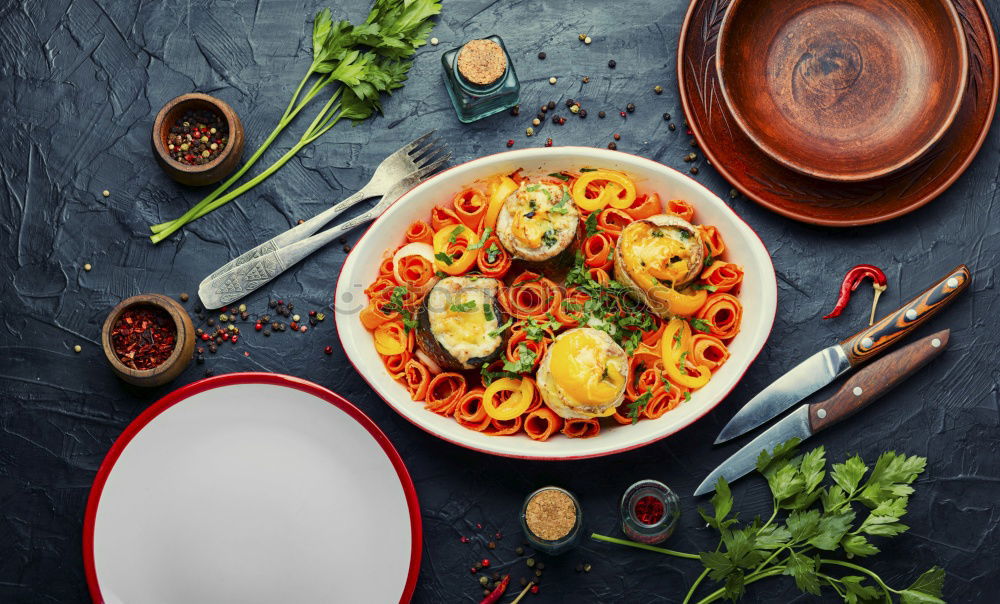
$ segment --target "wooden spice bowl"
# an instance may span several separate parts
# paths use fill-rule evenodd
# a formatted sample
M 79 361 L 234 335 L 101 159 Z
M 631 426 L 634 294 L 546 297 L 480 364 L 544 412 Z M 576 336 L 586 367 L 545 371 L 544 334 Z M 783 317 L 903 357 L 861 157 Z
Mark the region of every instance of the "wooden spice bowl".
M 101 341 L 105 356 L 117 376 L 130 384 L 146 387 L 159 386 L 176 378 L 188 365 L 192 359 L 195 346 L 195 329 L 188 314 L 181 305 L 169 297 L 159 294 L 142 294 L 124 300 L 114 307 L 106 319 L 102 328 Z M 139 370 L 131 368 L 122 363 L 115 352 L 111 340 L 112 330 L 122 313 L 126 310 L 136 306 L 152 306 L 163 310 L 171 317 L 176 328 L 176 342 L 172 353 L 166 360 L 156 367 L 146 370 Z
M 865 181 L 885 176 L 915 162 L 935 144 L 952 125 L 961 107 L 970 68 L 964 27 L 951 0 L 797 0 L 732 0 L 722 22 L 716 45 L 716 69 L 723 99 L 739 129 L 771 158 L 789 168 L 812 177 L 839 182 Z
M 172 179 L 183 184 L 195 186 L 207 185 L 220 181 L 234 171 L 241 158 L 244 144 L 244 132 L 240 119 L 229 105 L 220 99 L 209 95 L 198 93 L 189 93 L 177 97 L 166 103 L 156 116 L 152 130 L 152 145 L 156 159 L 161 167 Z M 209 109 L 221 115 L 227 124 L 229 140 L 222 152 L 210 162 L 200 165 L 188 165 L 177 161 L 171 157 L 167 148 L 167 138 L 173 125 L 186 111 Z

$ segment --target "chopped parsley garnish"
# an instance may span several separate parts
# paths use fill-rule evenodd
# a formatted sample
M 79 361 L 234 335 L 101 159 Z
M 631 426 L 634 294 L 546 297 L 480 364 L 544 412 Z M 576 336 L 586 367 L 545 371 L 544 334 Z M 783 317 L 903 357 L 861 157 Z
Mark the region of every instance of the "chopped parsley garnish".
M 408 293 L 406 286 L 396 286 L 393 290 L 389 303 L 383 308 L 390 312 L 398 312 L 402 318 L 405 333 L 408 333 L 417 327 L 417 321 L 413 314 L 406 309 L 404 302 L 404 298 Z
M 487 250 L 487 262 L 491 263 L 495 262 L 498 258 L 501 252 L 499 248 L 496 243 L 492 243 L 490 247 Z
M 503 367 L 504 371 L 520 374 L 531 372 L 538 354 L 529 348 L 523 341 L 517 348 L 517 360 L 513 361 L 505 361 Z
M 483 313 L 486 320 L 490 321 L 494 320 L 495 316 L 491 304 L 488 303 L 483 305 Z
M 564 215 L 568 213 L 567 203 L 571 201 L 571 197 L 566 189 L 564 187 L 562 197 L 558 203 L 554 204 L 551 211 L 557 214 Z
M 602 210 L 598 210 L 591 213 L 587 218 L 585 222 L 586 236 L 589 237 L 599 232 L 599 229 L 597 223 L 598 218 Z
M 533 200 L 529 200 L 529 208 L 532 210 L 537 210 L 538 206 L 537 207 L 537 202 Z M 529 189 L 530 191 L 530 186 Z
M 650 400 L 652 395 L 651 390 L 647 390 L 634 401 L 629 403 L 627 406 L 627 417 L 631 419 L 633 424 L 637 421 L 640 414 L 644 411 Z
M 695 290 L 705 290 L 711 292 L 716 292 L 718 288 L 714 285 L 697 283 L 690 286 Z
M 450 266 L 453 262 L 452 256 L 444 252 L 439 252 L 435 254 L 435 258 L 446 265 Z
M 448 239 L 449 243 L 456 243 L 458 236 L 465 230 L 465 226 L 459 225 L 451 232 Z
M 686 401 L 690 401 L 691 399 L 691 395 L 690 391 L 684 391 L 684 400 Z
M 487 240 L 490 236 L 492 232 L 492 228 L 486 227 L 479 241 L 468 246 L 467 249 L 472 250 L 476 250 L 482 248 Z
M 510 328 L 513 322 L 513 319 L 508 319 L 504 324 L 499 326 L 488 334 L 491 337 L 496 337 L 501 335 L 505 331 Z
M 681 373 L 686 375 L 688 374 L 687 370 L 685 366 L 688 353 L 687 351 L 683 351 L 680 356 L 678 367 Z
M 533 341 L 542 341 L 548 335 L 545 330 L 552 330 L 553 332 L 561 328 L 561 324 L 549 315 L 549 319 L 545 321 L 540 321 L 530 318 L 526 319 L 524 323 L 524 327 L 526 338 Z
M 598 169 L 592 168 L 582 168 L 581 167 L 580 172 L 590 172 L 595 171 Z
M 564 181 L 567 181 L 571 178 L 567 175 L 562 173 L 551 173 L 547 175 L 551 177 L 557 178 Z
M 687 230 L 682 229 L 678 229 L 681 239 L 686 240 L 690 239 L 691 235 Z
M 608 381 L 610 376 L 609 375 L 609 367 L 605 365 L 602 372 L 601 381 Z
M 436 269 L 435 274 L 438 278 L 444 278 L 448 276 L 445 272 Z
M 542 236 L 542 243 L 547 247 L 551 247 L 555 246 L 558 242 L 558 238 L 557 238 L 553 229 L 548 229 Z
M 707 268 L 711 266 L 714 262 L 715 260 L 711 254 L 709 254 L 705 257 L 704 262 L 704 267 Z
M 451 312 L 469 312 L 475 309 L 477 305 L 475 300 L 469 300 L 463 303 L 453 304 L 450 307 Z
M 662 231 L 658 229 L 655 229 L 651 231 L 651 235 L 655 238 L 662 238 L 665 236 Z
M 707 320 L 698 318 L 690 319 L 691 327 L 696 330 L 705 333 L 710 333 L 711 329 L 711 324 Z
M 519 375 L 506 371 L 489 371 L 489 364 L 485 363 L 481 367 L 481 374 L 484 384 L 488 386 L 497 379 L 504 378 L 519 378 Z

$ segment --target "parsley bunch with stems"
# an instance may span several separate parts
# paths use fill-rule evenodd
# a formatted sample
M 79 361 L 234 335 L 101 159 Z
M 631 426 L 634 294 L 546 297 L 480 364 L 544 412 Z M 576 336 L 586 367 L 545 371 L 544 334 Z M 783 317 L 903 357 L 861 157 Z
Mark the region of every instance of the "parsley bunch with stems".
M 182 227 L 245 193 L 265 180 L 285 164 L 302 149 L 316 140 L 345 118 L 357 123 L 381 111 L 380 96 L 402 87 L 412 62 L 410 58 L 418 47 L 423 45 L 434 24 L 429 19 L 441 11 L 440 0 L 376 0 L 365 22 L 356 26 L 345 20 L 333 22 L 329 9 L 321 10 L 314 18 L 312 36 L 313 59 L 276 126 L 258 149 L 235 173 L 206 197 L 177 219 L 151 226 L 151 242 L 158 243 Z M 323 107 L 293 146 L 260 174 L 234 189 L 229 190 L 258 160 L 279 135 L 311 101 L 330 86 L 337 86 Z
M 689 603 L 706 576 L 723 585 L 697 602 L 705 604 L 724 598 L 735 601 L 742 596 L 748 584 L 779 575 L 791 576 L 801 591 L 818 596 L 823 585 L 832 588 L 846 603 L 892 602 L 895 597 L 905 604 L 943 604 L 942 591 L 945 571 L 935 565 L 904 590 L 894 589 L 870 569 L 849 560 L 874 555 L 881 550 L 867 538 L 896 536 L 909 528 L 899 520 L 905 515 L 914 480 L 925 470 L 926 458 L 887 451 L 870 467 L 857 455 L 833 466 L 829 475 L 834 484 L 821 486 L 827 474 L 824 447 L 819 447 L 803 455 L 796 455 L 797 437 L 768 452 L 764 450 L 757 459 L 757 470 L 766 478 L 772 494 L 773 512 L 765 522 L 758 517 L 740 527 L 737 515 L 731 515 L 734 503 L 728 484 L 720 477 L 712 500 L 712 514 L 698 510 L 705 522 L 720 533 L 720 542 L 714 551 L 691 554 L 595 534 L 594 539 L 653 551 L 677 557 L 700 560 L 705 568 L 689 589 L 683 603 Z M 855 504 L 867 512 L 860 524 L 856 524 L 858 517 Z M 832 557 L 836 552 L 842 552 L 848 560 Z

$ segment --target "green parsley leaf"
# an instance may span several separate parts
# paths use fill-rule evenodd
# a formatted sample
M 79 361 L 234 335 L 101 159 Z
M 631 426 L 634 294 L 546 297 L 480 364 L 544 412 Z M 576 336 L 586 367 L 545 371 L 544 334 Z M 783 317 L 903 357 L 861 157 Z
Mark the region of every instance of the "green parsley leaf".
M 853 494 L 859 485 L 862 478 L 868 469 L 859 456 L 856 455 L 847 459 L 844 463 L 832 465 L 831 477 L 838 486 L 847 494 Z
M 513 319 L 508 319 L 505 323 L 499 326 L 488 334 L 491 337 L 496 337 L 502 335 L 513 323 Z
M 469 300 L 463 303 L 452 304 L 450 307 L 450 312 L 469 312 L 475 309 L 477 305 L 475 300 Z
M 789 554 L 783 574 L 792 576 L 794 578 L 796 585 L 801 591 L 815 595 L 820 595 L 820 589 L 819 578 L 817 574 L 818 563 L 812 558 L 798 553 L 793 550 Z
M 604 210 L 597 210 L 590 213 L 585 221 L 585 225 L 586 237 L 589 237 L 600 232 L 597 222 L 599 215 Z
M 846 592 L 844 596 L 845 601 L 849 604 L 857 604 L 861 602 L 866 602 L 878 599 L 879 592 L 875 587 L 863 584 L 867 578 L 860 576 L 852 575 L 841 577 L 840 581 Z
M 923 574 L 909 587 L 900 594 L 901 600 L 904 604 L 916 603 L 925 604 L 929 603 L 934 604 L 944 604 L 943 595 L 943 585 L 945 576 L 945 572 L 941 567 L 934 566 Z
M 490 263 L 496 262 L 501 252 L 499 248 L 496 243 L 492 243 L 490 247 L 487 250 L 487 261 Z
M 705 333 L 711 333 L 711 323 L 704 319 L 694 318 L 689 321 L 692 328 L 697 331 Z
M 465 229 L 464 225 L 460 225 L 453 229 L 448 238 L 449 243 L 456 243 L 458 237 Z
M 529 348 L 523 341 L 518 346 L 517 350 L 518 354 L 517 360 L 513 361 L 504 361 L 503 370 L 518 374 L 528 373 L 533 369 L 534 363 L 537 357 L 537 353 Z
M 701 283 L 696 283 L 689 286 L 694 290 L 705 290 L 713 293 L 717 291 L 718 287 L 714 285 L 705 284 Z
M 705 256 L 703 263 L 704 267 L 707 268 L 711 266 L 714 262 L 715 260 L 711 254 L 709 254 Z
M 625 416 L 631 419 L 633 424 L 637 422 L 639 416 L 644 410 L 651 398 L 651 391 L 647 390 L 633 401 L 629 403 L 626 408 L 627 412 Z
M 877 554 L 880 550 L 872 544 L 862 535 L 850 535 L 842 539 L 841 546 L 847 554 L 860 557 Z
M 492 228 L 486 226 L 479 241 L 472 244 L 467 247 L 467 249 L 472 250 L 476 250 L 482 248 L 485 244 L 485 243 L 489 238 L 492 232 Z
M 487 321 L 491 321 L 494 320 L 495 316 L 492 308 L 492 304 L 487 303 L 483 305 L 483 310 L 484 316 Z
M 439 252 L 435 254 L 435 258 L 446 265 L 450 266 L 453 262 L 453 258 L 448 254 L 444 252 Z
M 551 173 L 547 175 L 551 177 L 557 178 L 563 181 L 567 181 L 570 180 L 570 176 L 567 175 L 562 173 Z

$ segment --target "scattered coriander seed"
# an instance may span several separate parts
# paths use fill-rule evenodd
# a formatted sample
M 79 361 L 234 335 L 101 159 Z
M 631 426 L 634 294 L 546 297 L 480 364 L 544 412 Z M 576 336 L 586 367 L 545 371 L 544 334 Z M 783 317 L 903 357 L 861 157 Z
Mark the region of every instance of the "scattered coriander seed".
M 546 58 L 546 53 L 544 52 L 539 52 L 537 56 L 538 56 L 538 59 L 543 60 Z
M 542 570 L 538 569 L 536 569 L 535 572 L 535 576 L 537 577 L 541 577 L 543 573 L 542 574 Z
M 590 36 L 586 36 L 583 41 L 586 45 L 590 45 L 592 42 L 592 40 Z
M 83 265 L 83 269 L 88 272 L 92 269 L 92 265 L 90 263 L 86 263 Z
M 612 59 L 608 61 L 608 67 L 612 69 L 614 69 L 616 66 L 616 61 Z
M 581 80 L 582 83 L 589 83 L 590 79 L 589 76 L 584 76 Z
M 342 247 L 344 253 L 350 253 L 351 249 L 351 246 L 347 245 L 344 245 L 343 248 Z
M 653 89 L 654 93 L 658 95 L 663 93 L 663 87 L 660 85 L 655 85 Z
M 618 133 L 614 133 L 613 136 L 614 140 L 617 141 L 621 139 L 621 135 Z
M 579 112 L 580 111 L 580 107 L 577 103 L 569 107 L 570 112 L 575 114 Z
M 518 116 L 519 114 L 519 105 L 516 105 L 510 109 L 510 115 L 513 116 Z
M 534 126 L 538 126 L 541 124 L 541 120 L 537 117 L 532 120 L 532 125 Z
M 586 34 L 582 33 L 578 34 L 578 39 L 581 41 L 585 41 L 587 37 Z
M 225 313 L 219 315 L 219 321 L 223 323 L 227 322 L 229 318 Z
M 617 149 L 617 146 L 615 142 L 610 142 L 608 145 L 608 149 L 615 150 Z
M 600 119 L 604 119 L 606 116 L 606 112 L 602 110 L 603 111 L 599 111 L 598 116 Z
M 528 558 L 526 561 L 527 566 L 530 567 L 534 567 L 535 565 L 535 559 L 533 558 Z
M 481 585 L 486 586 L 490 581 L 488 577 L 484 575 L 480 576 L 479 581 Z
M 102 195 L 106 198 L 110 196 L 110 191 L 106 189 L 102 191 Z
M 522 586 L 527 586 L 528 582 L 528 581 L 525 577 L 521 577 L 520 580 L 521 587 Z
M 670 131 L 674 131 L 676 130 L 676 126 L 675 124 L 671 122 L 668 127 Z
M 733 188 L 734 189 L 731 189 L 729 193 L 729 197 L 732 199 L 736 199 L 738 197 L 739 193 L 737 189 Z
M 518 546 L 515 550 L 516 555 L 520 555 L 519 556 L 524 554 L 524 548 L 520 546 Z
M 246 304 L 240 304 L 238 308 L 238 309 L 240 313 L 247 312 L 247 308 Z
M 634 112 L 636 108 L 634 104 L 633 103 L 629 103 L 626 105 L 626 109 L 628 113 L 632 113 Z
M 529 136 L 533 136 L 534 132 L 534 130 L 532 127 L 528 127 L 525 132 L 526 136 L 531 137 Z
M 694 175 L 697 175 L 699 172 L 699 170 L 697 166 L 692 166 L 690 170 L 690 173 Z
M 296 314 L 292 316 L 292 320 L 296 322 L 299 322 L 301 317 L 297 314 Z
M 496 543 L 492 541 L 491 541 L 487 543 L 487 548 L 491 550 L 495 549 L 496 547 Z
M 79 353 L 82 352 L 82 347 L 78 344 L 76 345 L 74 345 L 73 349 L 75 353 Z
M 695 153 L 690 153 L 684 157 L 684 161 L 687 162 L 691 162 L 696 160 L 697 158 L 697 154 Z
M 434 37 L 433 36 L 430 40 L 430 44 L 433 46 L 437 46 L 439 43 L 440 42 L 438 38 Z
M 551 85 L 555 85 L 557 82 L 558 81 L 556 77 L 554 76 L 553 76 L 549 78 L 549 82 Z
M 592 567 L 593 566 L 589 563 L 585 563 L 583 567 L 584 572 L 590 573 L 589 572 L 591 571 Z

